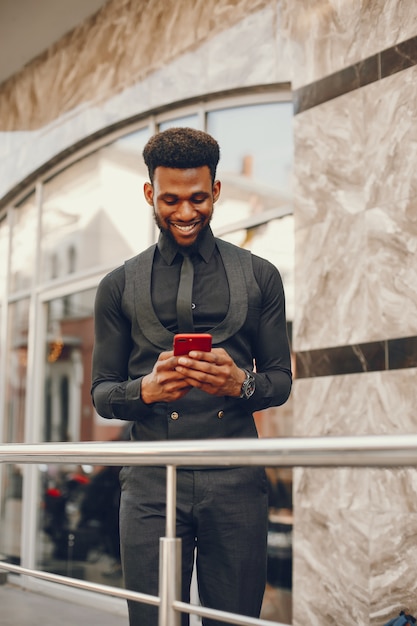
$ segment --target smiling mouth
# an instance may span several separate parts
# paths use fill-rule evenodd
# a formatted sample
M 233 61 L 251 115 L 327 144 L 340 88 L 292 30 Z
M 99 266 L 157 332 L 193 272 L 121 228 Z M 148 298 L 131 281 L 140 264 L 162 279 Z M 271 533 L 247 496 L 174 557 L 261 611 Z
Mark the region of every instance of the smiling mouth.
M 184 233 L 189 233 L 193 231 L 197 226 L 199 222 L 193 222 L 195 223 L 184 225 L 176 223 L 172 223 L 172 226 L 180 231 Z

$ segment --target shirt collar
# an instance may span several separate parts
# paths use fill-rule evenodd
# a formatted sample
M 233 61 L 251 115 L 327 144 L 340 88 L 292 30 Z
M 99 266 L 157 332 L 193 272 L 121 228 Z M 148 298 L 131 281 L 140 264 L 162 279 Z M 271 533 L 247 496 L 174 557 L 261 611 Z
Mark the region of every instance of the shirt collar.
M 162 257 L 167 264 L 171 265 L 180 249 L 173 239 L 162 232 L 160 232 L 157 244 L 158 249 Z M 208 263 L 215 249 L 215 239 L 210 227 L 208 227 L 204 232 L 202 236 L 199 240 L 196 252 L 198 252 L 205 262 Z

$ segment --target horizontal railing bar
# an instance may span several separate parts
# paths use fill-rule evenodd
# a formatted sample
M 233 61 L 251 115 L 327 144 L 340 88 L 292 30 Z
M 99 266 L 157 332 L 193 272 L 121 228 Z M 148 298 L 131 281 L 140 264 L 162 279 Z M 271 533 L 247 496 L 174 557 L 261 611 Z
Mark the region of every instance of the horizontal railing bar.
M 368 467 L 417 466 L 417 434 L 379 435 L 328 437 L 303 437 L 252 439 L 197 440 L 150 442 L 106 442 L 7 444 L 0 444 L 0 463 L 62 463 L 110 465 L 169 465 L 177 467 L 186 466 L 228 466 L 237 465 L 337 467 L 349 466 Z M 32 570 L 0 561 L 0 569 L 30 576 L 84 590 L 160 606 L 160 598 L 141 593 L 71 578 L 37 570 Z M 173 606 L 177 610 L 242 626 L 266 626 L 272 622 L 174 601 Z M 277 622 L 275 626 L 288 626 Z
M 30 569 L 8 563 L 0 560 L 0 570 L 5 570 L 9 572 L 24 575 L 67 586 L 123 599 L 127 599 L 137 601 L 156 606 L 160 606 L 160 598 L 143 593 L 131 591 L 97 583 L 93 583 L 43 571 Z M 173 606 L 176 610 L 187 613 L 220 620 L 226 623 L 236 624 L 242 626 L 271 626 L 271 622 L 256 618 L 252 618 L 182 602 L 174 601 Z M 288 625 L 276 622 L 273 622 L 274 626 L 288 626 Z
M 105 442 L 6 444 L 0 445 L 0 462 L 9 463 L 59 463 L 71 461 L 78 464 L 86 463 L 102 465 L 158 465 L 189 466 L 275 465 L 284 467 L 299 466 L 417 466 L 417 434 L 388 436 L 381 435 L 334 437 L 303 437 L 252 439 L 235 439 L 135 442 Z
M 173 606 L 175 609 L 185 613 L 188 613 L 219 620 L 224 622 L 241 626 L 288 626 L 290 625 L 279 622 L 272 622 L 269 620 L 265 620 L 258 618 L 253 618 L 235 614 L 200 606 L 190 605 L 180 601 L 174 601 Z
M 101 584 L 97 583 L 88 582 L 73 578 L 38 570 L 34 570 L 11 564 L 0 560 L 0 570 L 5 570 L 9 572 L 32 577 L 44 580 L 51 582 L 98 593 L 125 599 L 137 601 L 156 606 L 160 606 L 160 599 L 159 597 Z

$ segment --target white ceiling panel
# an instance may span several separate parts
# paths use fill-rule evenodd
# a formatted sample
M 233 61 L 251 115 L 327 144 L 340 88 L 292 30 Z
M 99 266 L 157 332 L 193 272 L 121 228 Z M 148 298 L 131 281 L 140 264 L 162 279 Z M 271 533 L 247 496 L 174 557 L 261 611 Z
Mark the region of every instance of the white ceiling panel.
M 0 0 L 0 84 L 45 50 L 64 35 L 85 19 L 99 10 L 109 0 Z

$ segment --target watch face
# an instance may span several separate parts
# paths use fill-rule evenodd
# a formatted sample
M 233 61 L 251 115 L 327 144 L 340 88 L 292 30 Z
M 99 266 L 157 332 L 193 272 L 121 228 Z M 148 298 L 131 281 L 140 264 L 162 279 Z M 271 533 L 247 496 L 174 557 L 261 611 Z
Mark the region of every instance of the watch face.
M 248 379 L 246 388 L 245 393 L 245 397 L 248 398 L 252 396 L 255 390 L 255 382 L 253 378 L 252 377 Z
M 241 397 L 247 399 L 249 399 L 253 394 L 255 390 L 255 381 L 253 376 L 248 372 L 246 372 L 247 376 L 245 380 L 242 385 L 242 390 Z

